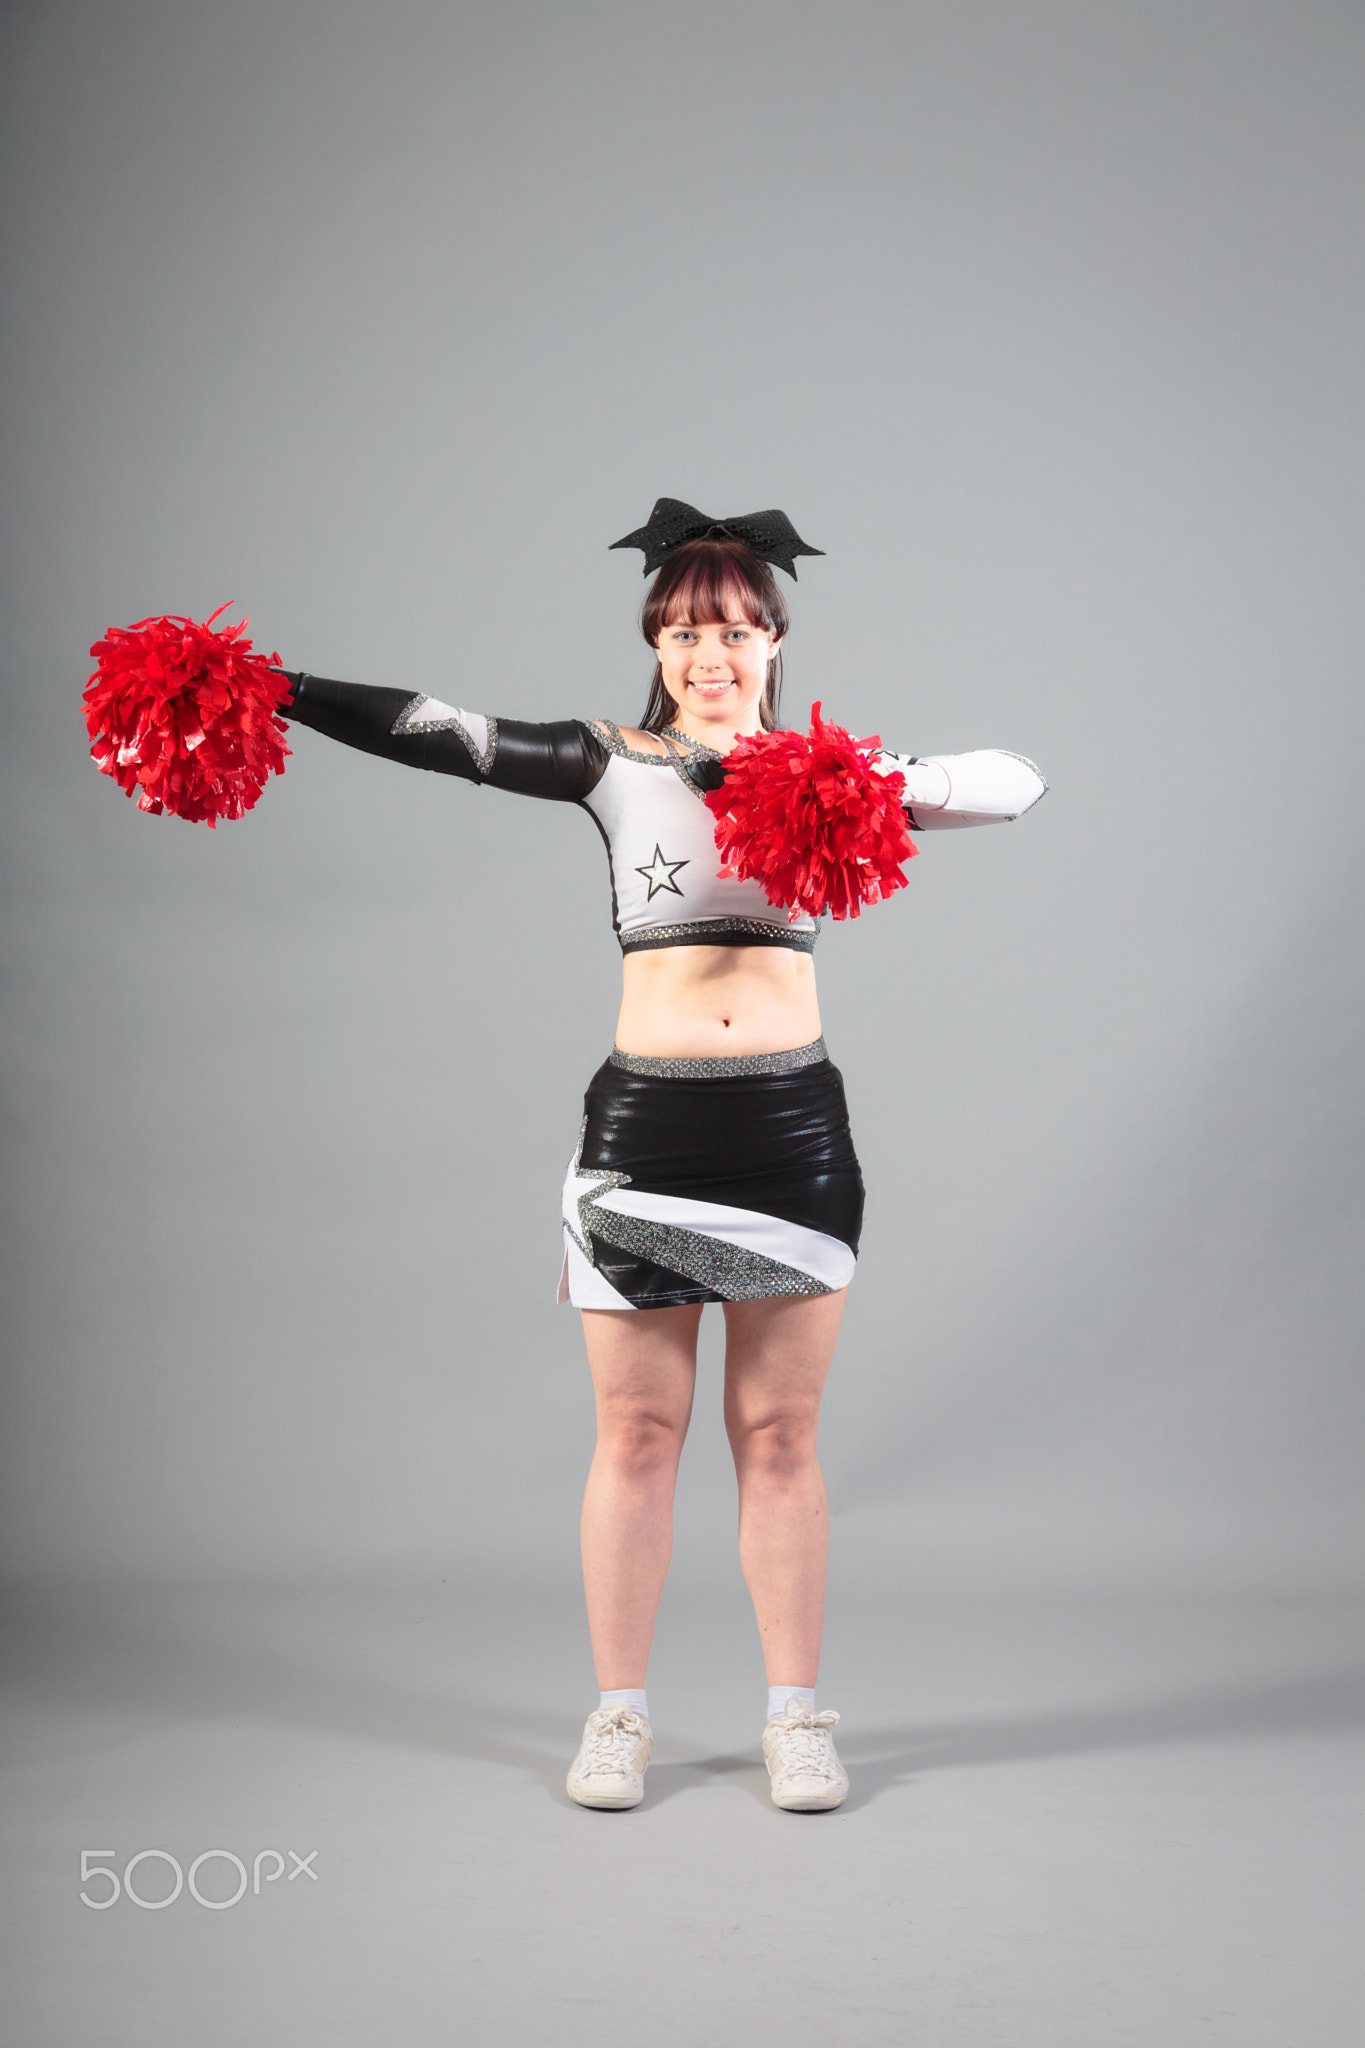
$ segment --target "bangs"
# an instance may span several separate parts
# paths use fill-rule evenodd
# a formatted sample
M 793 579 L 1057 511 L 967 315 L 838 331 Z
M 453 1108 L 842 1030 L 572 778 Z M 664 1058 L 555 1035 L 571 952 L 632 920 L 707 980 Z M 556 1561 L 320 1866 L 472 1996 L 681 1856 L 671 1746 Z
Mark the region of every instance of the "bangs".
M 759 630 L 784 635 L 789 623 L 788 611 L 769 567 L 742 544 L 720 538 L 689 543 L 660 569 L 646 598 L 641 617 L 642 635 L 653 646 L 663 628 L 676 625 L 722 624 L 738 615 Z
M 710 551 L 681 565 L 681 572 L 662 605 L 660 626 L 712 624 L 727 623 L 739 614 L 752 626 L 766 631 L 774 630 L 775 622 L 761 592 L 735 559 Z

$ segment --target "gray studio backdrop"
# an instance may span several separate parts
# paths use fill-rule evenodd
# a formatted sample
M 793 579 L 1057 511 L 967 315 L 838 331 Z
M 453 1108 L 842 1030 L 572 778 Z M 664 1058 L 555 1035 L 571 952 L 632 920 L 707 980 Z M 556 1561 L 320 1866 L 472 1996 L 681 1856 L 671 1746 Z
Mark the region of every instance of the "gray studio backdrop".
M 555 1306 L 559 1186 L 587 1078 L 610 1046 L 618 975 L 601 844 L 580 814 L 395 769 L 305 733 L 254 816 L 215 833 L 141 815 L 87 763 L 79 702 L 90 640 L 111 624 L 236 600 L 287 663 L 521 716 L 638 715 L 649 663 L 634 631 L 639 559 L 605 552 L 665 492 L 721 513 L 780 504 L 827 557 L 802 566 L 788 666 L 788 718 L 810 705 L 911 752 L 999 744 L 1037 758 L 1053 789 L 1019 826 L 925 840 L 903 895 L 821 941 L 825 1030 L 847 1080 L 870 1197 L 865 1247 L 827 1408 L 826 1459 L 844 1584 L 1339 1587 L 1358 1578 L 1359 853 L 1365 16 L 1353 5 L 1134 0 L 821 4 L 376 0 L 11 1 L 4 29 L 5 862 L 8 882 L 5 1555 L 18 1578 L 570 1577 L 591 1420 L 577 1317 Z M 680 1574 L 733 1570 L 712 1331 L 684 1489 Z

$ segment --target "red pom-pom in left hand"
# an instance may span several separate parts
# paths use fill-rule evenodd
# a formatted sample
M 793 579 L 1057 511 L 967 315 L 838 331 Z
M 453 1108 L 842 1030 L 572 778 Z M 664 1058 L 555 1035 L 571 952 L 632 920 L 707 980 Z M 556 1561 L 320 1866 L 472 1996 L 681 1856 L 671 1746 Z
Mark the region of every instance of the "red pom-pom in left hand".
M 255 805 L 269 775 L 282 773 L 289 749 L 283 744 L 284 723 L 277 713 L 291 686 L 279 670 L 279 655 L 256 656 L 246 632 L 249 619 L 214 631 L 214 622 L 228 606 L 224 605 L 202 624 L 182 617 L 161 616 L 111 630 L 89 650 L 99 663 L 83 695 L 93 761 L 131 796 L 140 784 L 139 808 L 158 816 L 163 811 L 214 827 L 220 818 L 237 819 Z
M 902 805 L 904 777 L 898 772 L 883 775 L 870 764 L 881 738 L 855 739 L 843 728 L 823 722 L 818 702 L 813 705 L 810 735 L 781 731 L 742 738 L 725 758 L 725 782 L 704 799 L 716 818 L 715 839 L 723 858 L 722 876 L 761 881 L 769 902 L 789 908 L 791 922 L 803 911 L 816 917 L 827 908 L 836 920 L 859 916 L 862 905 L 876 903 L 907 884 L 901 865 L 916 853 Z

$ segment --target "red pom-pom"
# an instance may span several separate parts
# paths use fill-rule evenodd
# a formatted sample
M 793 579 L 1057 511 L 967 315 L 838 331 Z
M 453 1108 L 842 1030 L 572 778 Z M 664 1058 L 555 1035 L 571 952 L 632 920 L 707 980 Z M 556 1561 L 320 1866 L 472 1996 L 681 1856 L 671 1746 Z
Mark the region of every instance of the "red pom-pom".
M 870 765 L 881 738 L 854 739 L 843 728 L 822 722 L 820 703 L 813 705 L 810 735 L 781 731 L 742 738 L 725 758 L 725 784 L 704 798 L 716 818 L 715 839 L 724 862 L 722 876 L 761 881 L 769 902 L 789 908 L 791 922 L 803 911 L 816 916 L 828 908 L 836 920 L 859 916 L 862 905 L 877 903 L 907 883 L 901 865 L 916 853 L 901 802 L 905 778 L 898 772 L 882 774 Z
M 202 624 L 173 615 L 146 619 L 129 628 L 113 628 L 89 650 L 99 663 L 83 695 L 93 761 L 131 796 L 140 784 L 139 808 L 157 816 L 164 810 L 182 818 L 215 826 L 219 818 L 237 819 L 254 806 L 270 773 L 282 773 L 289 749 L 282 742 L 286 726 L 276 713 L 291 688 L 274 653 L 268 659 L 252 653 L 247 619 L 215 631 L 212 624 L 229 606 L 224 605 Z

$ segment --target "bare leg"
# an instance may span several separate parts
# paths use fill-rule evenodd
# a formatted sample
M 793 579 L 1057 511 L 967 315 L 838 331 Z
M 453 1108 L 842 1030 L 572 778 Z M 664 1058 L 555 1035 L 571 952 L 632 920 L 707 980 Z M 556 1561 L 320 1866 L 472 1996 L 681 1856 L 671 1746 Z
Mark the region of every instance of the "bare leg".
M 739 1537 L 741 1565 L 754 1603 L 769 1683 L 815 1686 L 823 1624 L 829 1520 L 816 1446 L 819 1405 L 841 1323 L 846 1289 L 830 1295 L 725 1304 L 727 1330 L 725 1416 L 739 1484 Z
M 596 1395 L 598 1441 L 585 1492 L 582 1522 L 584 1581 L 598 1683 L 605 1690 L 643 1687 L 657 1609 L 671 1554 L 673 1500 L 679 1460 L 691 1415 L 700 1309 L 699 1305 L 636 1311 L 583 1311 L 584 1332 Z

